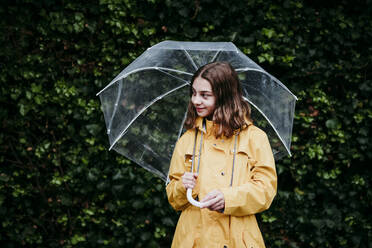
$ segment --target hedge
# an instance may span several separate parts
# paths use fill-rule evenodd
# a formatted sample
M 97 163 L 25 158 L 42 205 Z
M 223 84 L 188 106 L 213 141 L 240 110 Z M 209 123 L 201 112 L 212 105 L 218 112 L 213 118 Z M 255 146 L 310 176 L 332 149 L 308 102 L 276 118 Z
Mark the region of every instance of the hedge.
M 126 66 L 150 46 L 164 40 L 219 41 L 231 41 L 251 58 L 287 85 L 298 97 L 292 143 L 292 155 L 277 162 L 279 184 L 277 197 L 269 210 L 257 215 L 267 247 L 371 247 L 371 171 L 372 149 L 371 145 L 372 93 L 371 75 L 372 67 L 372 1 L 325 1 L 285 0 L 280 1 L 168 0 L 104 0 L 96 1 L 19 0 L 0 2 L 0 85 L 1 120 L 0 147 L 0 242 L 6 247 L 169 247 L 171 242 L 178 215 L 167 203 L 164 182 L 114 152 L 107 151 L 109 146 L 99 100 L 95 95 Z

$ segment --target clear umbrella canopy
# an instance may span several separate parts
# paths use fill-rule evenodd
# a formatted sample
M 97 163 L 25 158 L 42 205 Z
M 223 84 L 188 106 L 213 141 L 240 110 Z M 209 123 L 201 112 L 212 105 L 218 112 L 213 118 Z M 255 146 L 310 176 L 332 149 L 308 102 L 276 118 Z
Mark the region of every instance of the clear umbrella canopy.
M 279 80 L 272 76 L 245 55 L 232 42 L 186 42 L 164 41 L 148 49 L 127 67 L 97 94 L 100 98 L 110 144 L 110 148 L 129 158 L 136 163 L 166 180 L 171 156 L 176 142 L 180 136 L 184 132 L 183 125 L 190 96 L 190 81 L 192 76 L 197 69 L 207 63 L 218 61 L 228 62 L 234 67 L 238 74 L 243 90 L 245 99 L 252 105 L 252 117 L 254 124 L 262 129 L 267 133 L 276 159 L 290 153 L 291 136 L 296 98 Z

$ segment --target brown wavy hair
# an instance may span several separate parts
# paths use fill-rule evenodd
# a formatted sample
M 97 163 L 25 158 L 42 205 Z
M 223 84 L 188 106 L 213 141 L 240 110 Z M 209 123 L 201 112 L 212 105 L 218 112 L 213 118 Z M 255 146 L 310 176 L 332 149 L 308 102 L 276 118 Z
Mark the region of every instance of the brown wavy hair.
M 246 119 L 251 120 L 251 108 L 248 102 L 243 99 L 241 86 L 236 72 L 230 64 L 226 62 L 213 62 L 200 67 L 194 74 L 191 80 L 191 84 L 192 86 L 196 78 L 200 77 L 208 81 L 211 85 L 213 93 L 216 98 L 216 104 L 212 119 L 215 126 L 215 131 L 214 135 L 218 138 L 222 136 L 222 135 L 228 138 L 232 136 L 235 132 L 243 129 L 247 126 Z M 190 87 L 190 100 L 188 105 L 187 116 L 185 122 L 185 128 L 190 129 L 195 128 L 195 121 L 198 116 L 195 108 L 191 101 L 192 87 Z

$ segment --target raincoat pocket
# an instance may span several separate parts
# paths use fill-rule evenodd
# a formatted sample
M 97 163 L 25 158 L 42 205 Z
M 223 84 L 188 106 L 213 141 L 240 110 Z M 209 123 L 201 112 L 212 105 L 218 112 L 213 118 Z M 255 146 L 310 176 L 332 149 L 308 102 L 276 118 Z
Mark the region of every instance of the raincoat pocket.
M 248 161 L 251 157 L 248 153 L 248 148 L 243 146 L 239 146 L 237 149 L 237 162 L 243 165 L 246 165 Z M 233 155 L 233 150 L 231 152 Z
M 192 154 L 185 154 L 185 158 L 184 162 L 185 172 L 191 172 L 192 160 Z M 197 155 L 195 155 L 194 167 L 193 171 L 195 172 L 197 170 L 196 166 L 197 168 Z
M 217 221 L 227 216 L 222 213 L 215 211 L 211 210 L 207 209 L 209 210 L 206 210 L 207 214 L 208 214 L 209 218 L 215 221 Z
M 246 248 L 257 248 L 260 246 L 257 243 L 256 239 L 255 239 L 250 231 L 243 231 L 242 237 L 244 246 Z
M 237 171 L 238 169 L 237 175 L 240 175 L 239 179 L 237 179 L 240 184 L 243 184 L 249 181 L 251 176 L 251 172 L 255 165 L 255 160 L 251 158 L 246 151 L 246 149 L 239 148 L 236 155 L 236 165 Z

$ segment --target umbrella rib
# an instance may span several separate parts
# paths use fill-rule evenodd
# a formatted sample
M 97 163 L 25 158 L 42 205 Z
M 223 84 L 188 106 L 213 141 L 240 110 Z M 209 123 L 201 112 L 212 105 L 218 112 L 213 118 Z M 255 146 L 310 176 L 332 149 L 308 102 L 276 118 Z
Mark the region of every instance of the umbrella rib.
M 184 49 L 183 50 L 185 53 L 187 57 L 191 62 L 195 69 L 196 71 L 198 68 L 194 61 L 188 52 Z
M 148 108 L 153 104 L 164 97 L 177 90 L 187 85 L 189 85 L 189 82 L 187 82 L 183 84 L 161 95 L 157 97 L 148 104 L 142 109 L 136 115 L 124 129 L 110 146 L 109 150 L 111 150 L 113 147 L 118 141 L 127 131 L 127 130 L 136 119 Z
M 264 117 L 269 123 L 271 127 L 272 127 L 275 132 L 286 149 L 289 155 L 292 156 L 290 151 L 287 147 L 281 136 L 279 134 L 277 130 L 272 123 L 262 111 L 252 102 L 247 98 L 246 97 L 242 97 L 245 98 L 243 99 L 247 101 L 257 109 L 255 110 L 258 110 Z
M 131 74 L 141 71 L 150 70 L 154 70 L 154 69 L 159 71 L 160 70 L 169 71 L 192 76 L 194 74 L 187 72 L 178 70 L 165 67 L 151 66 L 153 67 L 145 67 L 139 68 L 124 74 L 120 77 L 116 78 L 109 83 L 109 84 L 96 94 L 96 96 L 100 95 L 102 92 L 108 88 L 113 84 L 119 80 L 120 80 L 126 77 Z
M 122 85 L 122 81 L 119 85 L 118 93 L 119 91 L 119 93 L 116 100 L 114 107 L 113 113 L 110 119 L 110 120 L 107 132 L 109 134 L 111 131 L 112 121 L 116 113 L 119 100 L 120 100 Z M 166 74 L 183 82 L 187 83 L 189 82 L 181 78 L 175 76 L 167 72 L 160 69 L 156 69 L 159 71 Z
M 182 132 L 183 126 L 187 116 L 187 109 L 186 111 L 183 119 L 178 133 L 177 140 L 180 138 Z
M 254 89 L 255 89 L 255 88 L 245 83 L 240 83 L 245 87 L 252 89 L 250 90 Z M 269 98 L 264 94 L 261 94 L 261 96 L 265 98 L 265 100 L 269 101 L 271 99 Z M 244 90 L 247 96 L 249 96 L 249 94 L 245 88 L 244 89 Z
M 270 77 L 273 78 L 276 83 L 277 83 L 290 93 L 295 99 L 297 101 L 298 99 L 287 87 L 276 78 L 270 74 L 263 70 L 248 68 L 239 68 L 235 69 L 236 72 L 253 71 L 261 72 L 261 73 L 265 74 Z
M 121 93 L 122 87 L 122 83 L 123 82 L 119 83 L 118 95 L 117 96 L 115 103 L 113 112 L 110 119 L 109 125 L 107 129 L 107 133 L 110 134 L 111 130 L 112 122 L 117 110 L 119 100 L 120 100 Z
M 179 77 L 173 75 L 161 69 L 159 69 L 157 70 L 169 76 L 177 79 L 181 81 L 187 83 L 185 82 L 189 83 L 189 82 Z
M 220 54 L 221 50 L 218 50 L 212 59 L 211 62 L 215 62 L 215 60 L 219 54 Z

